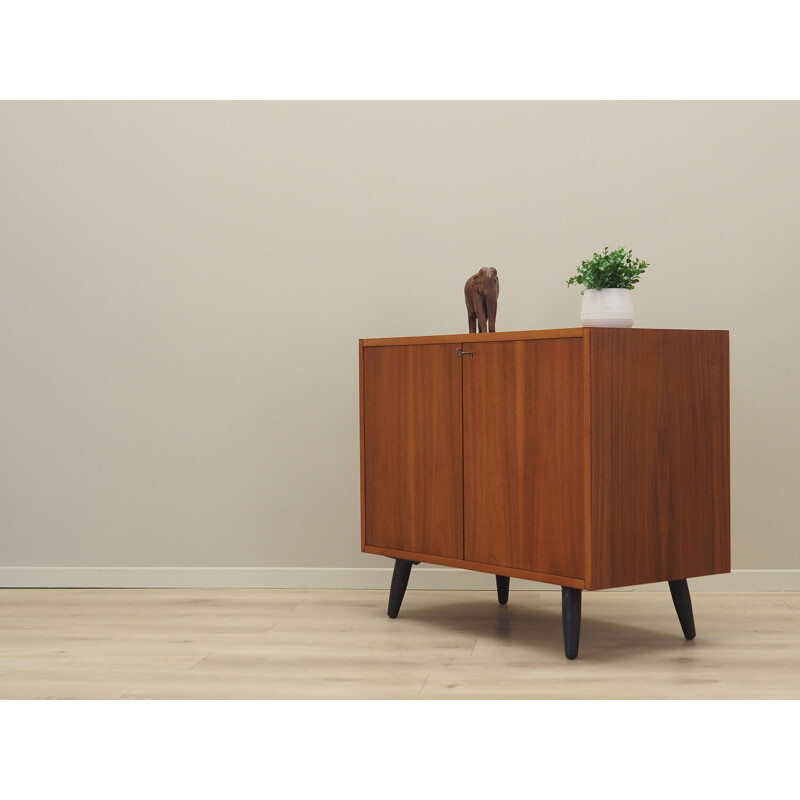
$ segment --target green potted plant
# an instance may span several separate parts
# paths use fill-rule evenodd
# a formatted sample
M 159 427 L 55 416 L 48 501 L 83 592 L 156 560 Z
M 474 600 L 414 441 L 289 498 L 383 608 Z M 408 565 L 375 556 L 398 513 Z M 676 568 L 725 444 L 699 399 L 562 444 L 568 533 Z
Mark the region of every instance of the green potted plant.
M 602 253 L 595 253 L 591 259 L 582 262 L 575 275 L 567 280 L 568 287 L 574 283 L 582 285 L 583 302 L 581 312 L 581 319 L 583 326 L 613 327 L 631 327 L 633 323 L 633 305 L 630 293 L 649 264 L 632 256 L 632 251 L 621 247 L 611 252 L 606 246 Z

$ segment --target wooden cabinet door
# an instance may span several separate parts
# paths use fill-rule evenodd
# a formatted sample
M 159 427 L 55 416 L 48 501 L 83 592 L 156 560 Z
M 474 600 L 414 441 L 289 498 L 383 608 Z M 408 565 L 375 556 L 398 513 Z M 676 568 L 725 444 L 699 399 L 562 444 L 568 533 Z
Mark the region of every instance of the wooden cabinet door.
M 457 344 L 413 345 L 364 347 L 362 367 L 364 506 L 365 545 L 415 553 L 463 559 L 463 525 L 461 363 L 456 354 Z
M 463 358 L 464 487 L 465 560 L 534 571 L 559 576 L 583 578 L 585 556 L 583 343 L 581 337 L 467 344 L 463 346 L 475 356 Z

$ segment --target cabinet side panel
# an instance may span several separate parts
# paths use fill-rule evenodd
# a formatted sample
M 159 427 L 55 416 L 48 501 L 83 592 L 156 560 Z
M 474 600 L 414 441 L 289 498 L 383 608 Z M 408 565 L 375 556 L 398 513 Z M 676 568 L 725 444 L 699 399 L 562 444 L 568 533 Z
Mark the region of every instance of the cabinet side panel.
M 455 345 L 428 345 L 372 347 L 363 347 L 364 462 L 365 545 L 456 558 L 463 558 L 463 513 L 461 399 L 461 368 Z
M 726 572 L 730 570 L 728 334 L 724 331 L 597 329 L 590 336 L 592 388 L 592 567 L 589 588 L 608 588 Z
M 585 548 L 584 488 L 583 484 L 584 448 L 583 342 L 582 338 L 474 344 L 474 359 L 464 359 L 464 452 L 465 557 L 468 561 L 583 579 Z

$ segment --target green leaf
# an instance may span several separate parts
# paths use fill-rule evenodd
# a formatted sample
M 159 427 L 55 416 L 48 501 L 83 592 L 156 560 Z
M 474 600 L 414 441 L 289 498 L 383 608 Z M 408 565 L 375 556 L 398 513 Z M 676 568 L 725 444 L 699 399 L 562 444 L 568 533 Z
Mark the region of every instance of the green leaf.
M 632 258 L 632 250 L 626 250 L 621 246 L 612 252 L 606 245 L 601 253 L 595 252 L 592 258 L 581 262 L 576 275 L 568 280 L 567 284 L 579 283 L 588 288 L 596 289 L 607 288 L 624 288 L 632 291 L 633 285 L 638 282 L 638 278 L 650 264 L 644 261 Z

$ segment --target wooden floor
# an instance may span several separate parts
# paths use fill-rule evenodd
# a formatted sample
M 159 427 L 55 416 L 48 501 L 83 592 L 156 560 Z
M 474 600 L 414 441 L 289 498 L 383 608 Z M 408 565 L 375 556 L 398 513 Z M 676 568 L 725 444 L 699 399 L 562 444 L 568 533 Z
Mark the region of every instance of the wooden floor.
M 495 699 L 800 698 L 800 593 L 694 593 L 693 600 L 698 638 L 685 642 L 668 592 L 584 592 L 580 654 L 575 662 L 563 658 L 559 591 L 512 591 L 508 606 L 499 606 L 493 591 L 408 591 L 398 619 L 386 617 L 387 592 L 359 590 L 0 589 L 0 699 L 66 698 L 99 699 L 183 698 L 190 699 L 379 699 L 490 698 Z

